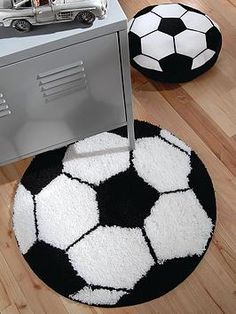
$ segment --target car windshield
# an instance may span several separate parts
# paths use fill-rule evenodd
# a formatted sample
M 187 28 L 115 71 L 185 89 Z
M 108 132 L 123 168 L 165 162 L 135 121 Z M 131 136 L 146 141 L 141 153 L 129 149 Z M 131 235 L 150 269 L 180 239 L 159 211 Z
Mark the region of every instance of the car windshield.
M 15 7 L 20 8 L 31 7 L 31 0 L 13 0 L 13 3 Z
M 34 4 L 36 7 L 45 5 L 49 5 L 49 0 L 34 0 Z
M 13 5 L 12 6 L 12 1 L 10 0 L 1 0 L 0 3 L 0 9 L 12 9 Z

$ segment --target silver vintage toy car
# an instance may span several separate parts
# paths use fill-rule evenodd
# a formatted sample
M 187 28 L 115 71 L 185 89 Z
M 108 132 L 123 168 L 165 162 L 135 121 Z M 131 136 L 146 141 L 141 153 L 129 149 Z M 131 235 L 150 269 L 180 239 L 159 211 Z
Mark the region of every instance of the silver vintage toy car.
M 107 0 L 0 0 L 0 26 L 10 27 L 10 26 L 21 32 L 26 32 L 30 31 L 33 25 L 38 25 L 56 23 L 76 20 L 84 24 L 91 25 L 94 21 L 96 17 L 103 18 L 107 11 Z

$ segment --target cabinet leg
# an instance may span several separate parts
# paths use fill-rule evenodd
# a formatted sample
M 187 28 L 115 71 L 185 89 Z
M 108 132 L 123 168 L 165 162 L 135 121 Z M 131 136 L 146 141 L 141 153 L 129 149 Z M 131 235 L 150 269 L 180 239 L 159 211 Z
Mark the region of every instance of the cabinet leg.
M 127 30 L 123 30 L 118 33 L 118 36 L 119 46 L 120 52 L 121 68 L 123 84 L 124 98 L 126 112 L 127 126 L 130 150 L 134 150 L 135 146 L 134 124 L 132 106 L 132 91 L 131 86 L 130 69 L 129 54 L 129 50 L 128 39 Z
M 131 123 L 131 121 L 129 122 L 128 120 L 127 128 L 128 134 L 129 144 L 129 148 L 130 150 L 134 150 L 135 148 L 135 140 L 134 127 L 133 120 Z

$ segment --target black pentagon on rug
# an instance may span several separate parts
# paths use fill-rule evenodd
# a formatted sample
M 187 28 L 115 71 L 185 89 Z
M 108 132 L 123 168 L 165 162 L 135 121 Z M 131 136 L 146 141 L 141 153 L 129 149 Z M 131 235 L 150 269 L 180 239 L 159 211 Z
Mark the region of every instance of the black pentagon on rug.
M 64 147 L 59 149 L 45 153 L 39 155 L 34 158 L 26 172 L 22 177 L 21 182 L 27 190 L 29 190 L 33 195 L 37 195 L 44 187 L 60 174 L 62 170 L 62 160 L 66 151 L 66 147 Z
M 67 254 L 63 251 L 50 245 L 45 243 L 41 241 L 36 242 L 24 256 L 26 260 L 32 269 L 43 282 L 47 283 L 48 286 L 64 296 L 68 296 L 68 294 L 72 294 L 83 288 L 87 284 L 81 277 L 77 276 L 75 271 L 72 267 L 69 261 Z
M 22 179 L 22 184 L 24 188 L 21 202 L 14 206 L 13 221 L 18 244 L 26 261 L 37 276 L 51 288 L 60 294 L 70 299 L 95 306 L 110 307 L 119 307 L 137 304 L 157 298 L 175 288 L 191 274 L 202 259 L 210 243 L 216 220 L 216 207 L 214 189 L 209 175 L 205 167 L 197 155 L 174 137 L 157 127 L 146 122 L 135 121 L 136 145 L 135 151 L 129 153 L 130 165 L 125 171 L 121 171 L 97 185 L 88 184 L 88 189 L 96 191 L 96 200 L 99 213 L 99 220 L 82 235 L 63 250 L 49 243 L 53 243 L 53 233 L 48 244 L 44 234 L 44 241 L 40 240 L 40 233 L 43 228 L 38 223 L 37 200 L 43 186 L 45 191 L 49 183 L 62 173 L 63 160 L 67 147 L 39 155 L 35 158 L 26 171 Z M 174 255 L 160 263 L 155 252 L 155 246 L 147 229 L 147 221 L 154 212 L 154 206 L 158 205 L 162 197 L 167 197 L 168 203 L 172 199 L 168 196 L 187 195 L 188 190 L 193 193 L 204 210 L 208 223 L 210 218 L 212 223 L 211 230 L 204 243 L 205 249 L 199 254 L 192 253 L 178 258 Z M 174 161 L 177 168 L 180 160 L 175 161 L 174 156 L 182 156 L 183 160 L 189 158 L 190 171 L 187 176 L 188 188 L 171 191 L 159 192 L 148 179 L 140 174 L 135 161 L 142 143 L 145 148 L 150 150 L 156 141 L 159 145 L 147 164 L 148 176 L 156 171 L 152 159 L 162 163 L 161 159 L 154 159 L 162 154 L 164 147 L 170 147 L 173 154 L 170 159 Z M 106 265 L 97 278 L 104 278 L 111 267 L 117 271 L 113 274 L 119 273 L 120 269 L 126 269 L 125 265 L 115 265 L 121 255 L 130 257 L 132 267 L 129 272 L 125 274 L 125 278 L 133 278 L 137 269 L 141 269 L 141 276 L 133 281 L 135 287 L 115 287 L 116 276 L 107 284 L 98 284 L 96 279 L 93 283 L 93 278 L 86 279 L 84 270 L 88 267 L 90 275 L 101 262 Z M 166 241 L 174 235 L 174 247 L 178 236 L 178 228 L 169 224 L 170 217 L 166 220 L 153 221 L 150 228 L 154 236 L 163 225 L 166 232 Z M 83 244 L 89 238 L 97 242 L 98 255 L 93 256 L 92 260 L 95 264 L 91 267 L 91 260 L 87 260 L 90 256 L 88 243 L 84 248 Z M 82 245 L 83 250 L 82 267 L 78 258 L 78 268 L 71 258 L 71 250 L 77 246 Z M 103 247 L 109 248 L 109 244 L 115 247 L 112 251 L 114 255 L 113 264 L 108 264 L 112 256 L 107 256 L 105 251 L 100 255 L 99 251 Z M 115 136 L 119 135 L 122 139 L 127 136 L 126 126 L 109 132 Z M 86 194 L 84 202 L 76 205 L 75 212 L 84 204 L 84 213 L 87 214 L 88 208 L 88 194 Z M 66 223 L 59 215 L 51 222 L 59 226 Z M 107 230 L 111 238 L 103 238 L 100 230 Z M 128 231 L 132 234 L 136 232 L 133 242 L 125 242 L 129 240 Z M 118 242 L 112 242 L 115 238 L 110 234 L 119 231 Z M 201 229 L 201 223 L 206 224 L 206 220 L 200 220 L 197 227 Z M 33 215 L 34 219 L 25 219 L 25 214 Z M 63 198 L 68 195 L 61 195 L 58 203 L 63 203 Z M 72 231 L 69 227 L 63 237 L 64 238 Z M 143 150 L 140 158 L 145 155 L 144 162 L 148 157 Z M 62 208 L 68 217 L 69 208 Z M 160 178 L 161 174 L 155 176 L 156 183 Z M 108 167 L 113 165 L 109 162 L 102 167 Z M 45 202 L 45 212 L 47 212 L 47 202 Z M 79 183 L 80 179 L 70 181 Z M 97 239 L 92 238 L 95 231 Z M 161 241 L 161 232 L 157 241 Z M 54 194 L 46 197 L 54 198 Z M 123 250 L 118 252 L 121 245 Z M 72 228 L 79 228 L 79 224 Z M 31 233 L 35 227 L 35 234 Z M 99 292 L 103 299 L 99 299 Z M 118 297 L 114 302 L 114 295 Z M 187 197 L 183 202 L 188 202 Z M 185 226 L 189 231 L 189 225 Z M 94 242 L 88 242 L 91 246 Z M 134 251 L 134 247 L 140 250 Z M 142 265 L 146 269 L 142 271 Z M 163 210 L 160 206 L 158 211 Z M 99 246 L 102 240 L 103 245 Z M 68 180 L 66 184 L 71 184 Z M 74 299 L 77 294 L 78 299 Z M 108 301 L 104 303 L 104 298 Z M 103 241 L 112 241 L 107 243 Z
M 197 9 L 177 3 L 168 3 L 166 4 L 160 4 L 156 6 L 148 6 L 137 13 L 134 17 L 128 32 L 130 52 L 130 62 L 132 66 L 152 80 L 173 83 L 187 82 L 208 71 L 217 61 L 222 45 L 222 36 L 220 31 L 211 19 Z M 156 18 L 156 25 L 152 26 L 148 21 L 150 13 L 155 7 L 164 9 L 166 14 L 157 13 L 152 13 Z M 178 17 L 171 12 L 167 10 L 173 6 L 178 6 L 178 9 L 184 12 Z M 194 37 L 195 33 L 200 33 L 205 36 L 200 36 Z M 193 14 L 194 21 L 191 26 L 191 14 Z M 199 15 L 199 26 L 195 24 Z M 181 49 L 177 50 L 176 42 L 178 39 L 178 45 Z M 189 30 L 191 30 L 193 38 L 190 37 Z M 189 43 L 194 42 L 193 48 Z M 146 15 L 147 21 L 145 26 L 145 17 Z M 171 36 L 173 39 L 173 45 L 171 42 Z
M 206 171 L 205 172 L 205 167 L 201 160 L 198 157 L 195 152 L 192 152 L 190 161 L 191 163 L 191 171 L 188 177 L 189 179 L 189 185 L 193 190 L 195 194 L 199 200 L 201 204 L 207 213 L 209 217 L 211 217 L 214 222 L 216 219 L 216 212 L 212 211 L 212 207 L 216 207 L 214 193 L 209 193 L 209 189 L 212 185 L 210 177 Z M 197 186 L 196 182 L 198 182 Z M 213 186 L 212 189 L 213 191 Z
M 171 289 L 174 289 L 176 286 L 176 282 L 182 282 L 193 270 L 198 264 L 201 258 L 197 257 L 190 258 L 183 258 L 171 260 L 162 265 L 158 266 L 154 266 L 149 270 L 148 274 L 144 277 L 136 284 L 135 289 L 131 293 L 124 296 L 118 303 L 119 306 L 124 306 L 128 303 L 132 303 L 138 298 L 145 302 L 150 300 L 146 298 L 144 291 L 148 290 L 150 293 L 149 297 L 153 299 L 156 298 L 156 293 L 160 296 L 166 293 Z M 158 287 L 157 282 L 162 282 L 162 285 Z M 177 281 L 173 281 L 173 277 L 175 277 Z
M 158 191 L 146 183 L 143 179 L 139 177 L 135 169 L 131 166 L 129 169 L 114 176 L 107 180 L 96 188 L 98 205 L 101 209 L 100 214 L 100 224 L 104 226 L 111 226 L 113 225 L 125 227 L 143 227 L 144 219 L 150 215 L 151 209 L 159 197 Z

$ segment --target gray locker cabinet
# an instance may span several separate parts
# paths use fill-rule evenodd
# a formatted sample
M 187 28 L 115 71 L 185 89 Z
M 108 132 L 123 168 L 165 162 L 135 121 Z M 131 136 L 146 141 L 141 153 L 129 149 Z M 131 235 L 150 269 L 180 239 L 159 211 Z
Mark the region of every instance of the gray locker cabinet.
M 118 125 L 126 121 L 124 108 L 118 43 L 116 34 L 110 34 L 77 45 L 73 45 L 57 51 L 48 53 L 1 68 L 0 73 L 0 82 L 2 98 L 8 106 L 7 114 L 1 118 L 0 129 L 1 160 L 8 160 L 15 156 L 23 156 L 49 146 L 95 133 L 100 130 L 105 130 L 111 126 Z M 7 144 L 7 149 L 2 149 Z
M 125 29 L 100 36 L 76 43 L 72 40 L 72 44 L 64 47 L 61 43 L 56 50 L 33 55 L 29 58 L 22 58 L 13 63 L 10 58 L 7 64 L 0 67 L 0 164 L 6 163 L 51 149 L 62 146 L 82 138 L 127 124 L 132 146 L 133 136 L 133 123 L 131 103 L 131 92 L 128 61 L 127 34 Z

